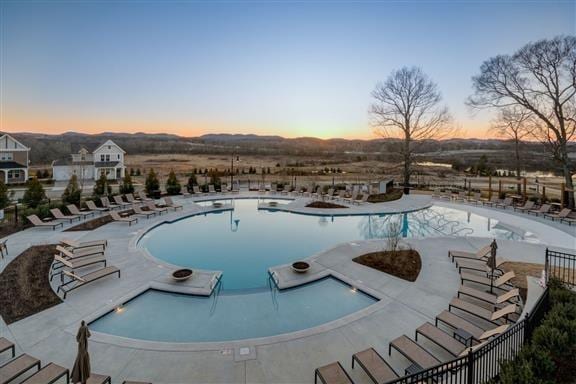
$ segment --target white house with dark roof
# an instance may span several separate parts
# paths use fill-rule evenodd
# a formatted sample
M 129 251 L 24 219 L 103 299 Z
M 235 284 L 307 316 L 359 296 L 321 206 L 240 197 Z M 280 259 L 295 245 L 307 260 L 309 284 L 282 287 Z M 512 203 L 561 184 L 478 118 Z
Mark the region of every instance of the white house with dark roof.
M 0 137 L 0 178 L 6 184 L 21 183 L 26 182 L 28 178 L 29 154 L 30 149 L 18 141 L 8 134 L 5 134 Z
M 97 180 L 103 174 L 107 175 L 108 180 L 118 180 L 124 177 L 125 173 L 124 158 L 126 152 L 111 140 L 108 140 L 90 153 L 86 148 L 81 148 L 78 153 L 72 154 L 67 158 L 54 161 L 52 165 L 53 171 L 53 178 L 57 181 L 67 181 L 75 174 L 79 179 L 86 180 Z

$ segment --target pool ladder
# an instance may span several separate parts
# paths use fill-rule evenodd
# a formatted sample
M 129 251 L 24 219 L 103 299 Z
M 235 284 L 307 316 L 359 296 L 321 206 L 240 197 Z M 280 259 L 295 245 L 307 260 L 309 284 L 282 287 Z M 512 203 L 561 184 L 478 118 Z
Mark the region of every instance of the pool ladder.
M 213 294 L 214 298 L 210 309 L 210 315 L 211 315 L 215 312 L 219 295 L 222 288 L 222 274 L 218 275 L 215 275 L 212 279 L 210 283 L 211 291 L 211 297 Z
M 276 310 L 279 306 L 277 298 L 277 294 L 279 290 L 278 286 L 279 282 L 277 274 L 275 271 L 269 271 L 268 273 L 269 277 L 268 280 L 268 284 L 270 291 L 273 305 Z

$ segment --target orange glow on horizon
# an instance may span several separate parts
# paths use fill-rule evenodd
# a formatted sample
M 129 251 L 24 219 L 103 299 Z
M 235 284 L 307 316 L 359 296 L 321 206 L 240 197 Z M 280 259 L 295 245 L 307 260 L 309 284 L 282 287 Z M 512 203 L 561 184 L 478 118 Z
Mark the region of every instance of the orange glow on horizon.
M 347 130 L 339 129 L 339 132 L 350 132 L 350 134 L 324 134 L 331 131 L 326 128 L 316 130 L 310 129 L 310 133 L 300 128 L 296 134 L 286 127 L 281 128 L 258 125 L 205 122 L 170 121 L 151 121 L 100 119 L 68 118 L 44 117 L 44 118 L 25 116 L 4 116 L 0 130 L 6 132 L 28 132 L 48 134 L 59 134 L 67 132 L 76 132 L 90 134 L 96 134 L 105 132 L 124 133 L 135 133 L 139 132 L 153 134 L 163 133 L 168 134 L 173 134 L 186 137 L 195 137 L 207 134 L 239 134 L 278 135 L 286 138 L 307 137 L 315 137 L 323 139 L 337 138 L 366 140 L 375 139 L 379 137 L 370 126 Z M 495 137 L 488 129 L 487 124 L 483 122 L 467 121 L 451 138 L 471 138 L 486 139 Z

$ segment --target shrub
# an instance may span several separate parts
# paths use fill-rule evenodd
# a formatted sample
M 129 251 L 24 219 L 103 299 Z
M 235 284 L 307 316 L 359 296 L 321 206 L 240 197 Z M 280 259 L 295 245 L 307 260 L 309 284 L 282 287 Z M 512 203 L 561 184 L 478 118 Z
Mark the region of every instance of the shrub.
M 111 187 L 107 178 L 105 174 L 101 174 L 98 180 L 96 181 L 93 192 L 94 197 L 98 197 L 110 195 L 112 191 L 112 187 Z
M 192 173 L 189 177 L 186 185 L 188 192 L 192 192 L 193 191 L 193 187 L 198 184 L 197 181 L 197 179 L 195 173 Z
M 38 180 L 39 179 L 35 177 L 27 182 L 27 189 L 24 194 L 22 202 L 29 207 L 34 208 L 38 207 L 42 203 L 46 200 L 46 195 L 44 189 L 42 185 Z
M 130 173 L 125 173 L 125 175 L 119 188 L 119 192 L 122 194 L 134 193 L 134 186 L 131 177 Z
M 66 188 L 63 193 L 61 197 L 63 203 L 67 204 L 71 204 L 80 205 L 81 197 L 82 190 L 80 188 L 78 184 L 77 175 L 72 175 Z
M 152 170 L 151 168 L 146 177 L 145 184 L 145 190 L 147 194 L 148 195 L 152 195 L 152 194 L 160 189 L 160 184 L 156 174 L 153 169 Z
M 181 190 L 181 186 L 176 176 L 175 171 L 171 170 L 168 177 L 166 184 L 166 192 L 170 195 L 175 195 L 179 194 Z
M 8 189 L 4 181 L 0 180 L 0 209 L 3 209 L 7 207 L 10 203 L 10 198 L 9 194 Z

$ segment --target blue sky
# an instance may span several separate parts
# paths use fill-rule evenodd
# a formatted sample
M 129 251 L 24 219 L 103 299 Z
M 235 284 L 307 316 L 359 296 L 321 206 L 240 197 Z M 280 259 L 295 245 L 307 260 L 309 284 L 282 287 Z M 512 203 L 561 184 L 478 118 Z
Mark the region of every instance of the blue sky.
M 263 1 L 3 1 L 1 5 L 2 45 L 2 131 L 61 132 L 71 130 L 90 132 L 113 131 L 171 132 L 188 135 L 217 132 L 275 134 L 286 136 L 353 137 L 373 137 L 367 114 L 373 87 L 394 69 L 407 65 L 418 65 L 437 82 L 447 104 L 465 136 L 482 136 L 490 118 L 488 114 L 472 115 L 463 102 L 471 91 L 471 76 L 477 73 L 482 61 L 496 54 L 511 53 L 527 42 L 561 34 L 574 34 L 576 27 L 575 1 L 310 1 L 271 2 Z

